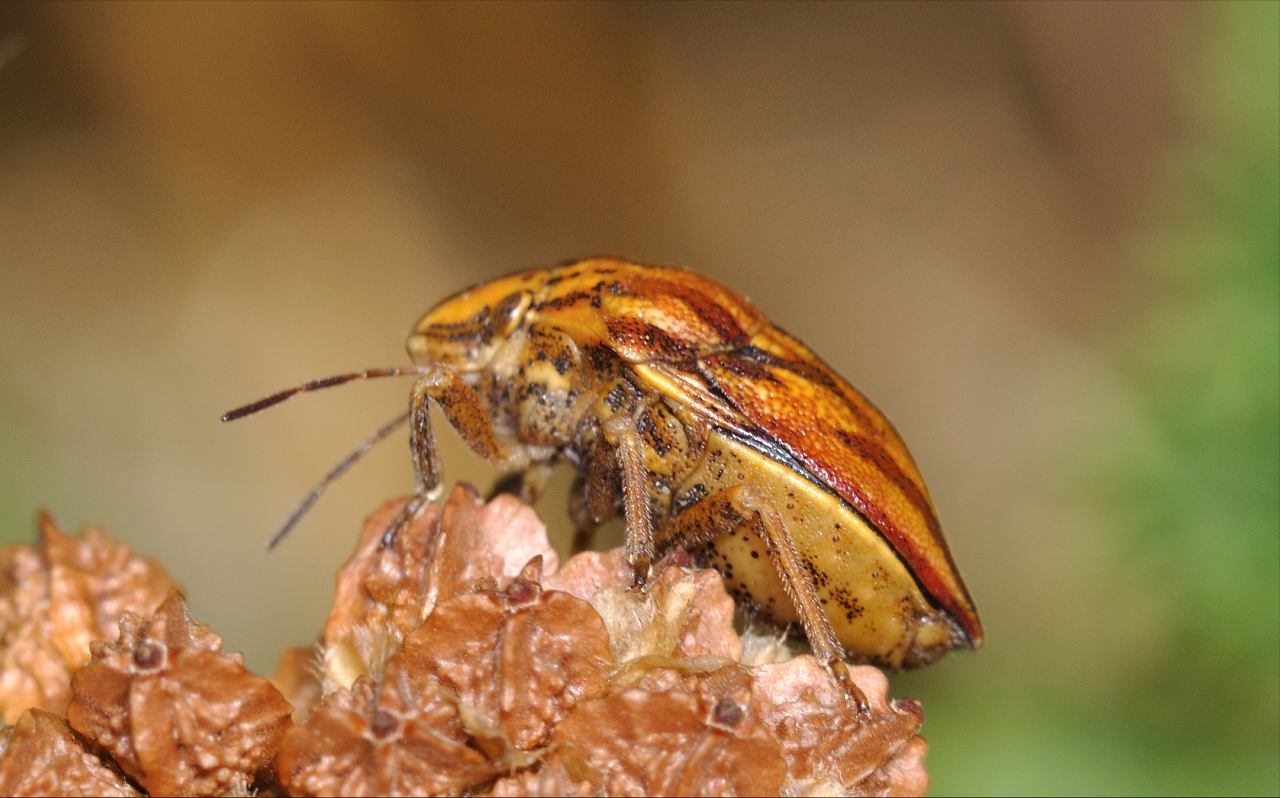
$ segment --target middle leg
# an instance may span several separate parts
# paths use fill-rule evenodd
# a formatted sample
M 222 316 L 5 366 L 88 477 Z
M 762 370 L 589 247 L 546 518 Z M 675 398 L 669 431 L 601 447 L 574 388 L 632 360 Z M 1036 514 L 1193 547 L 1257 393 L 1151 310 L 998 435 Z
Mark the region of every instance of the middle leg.
M 588 452 L 581 472 L 576 478 L 570 493 L 570 515 L 575 531 L 573 548 L 575 552 L 589 550 L 594 531 L 603 522 L 617 515 L 621 507 L 621 495 L 616 456 L 607 445 L 601 442 L 591 447 Z
M 633 571 L 633 586 L 640 589 L 646 584 L 654 555 L 654 538 L 649 497 L 648 476 L 642 445 L 635 421 L 631 416 L 617 414 L 605 422 L 604 439 L 614 447 L 621 479 L 622 499 L 626 529 L 626 554 Z

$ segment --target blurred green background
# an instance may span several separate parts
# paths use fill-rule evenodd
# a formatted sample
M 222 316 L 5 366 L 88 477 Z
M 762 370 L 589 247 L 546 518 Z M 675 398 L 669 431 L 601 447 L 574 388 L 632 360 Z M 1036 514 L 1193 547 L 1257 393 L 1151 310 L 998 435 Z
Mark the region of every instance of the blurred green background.
M 189 591 L 195 613 L 267 673 L 284 645 L 308 642 L 322 624 L 336 566 L 347 556 L 363 515 L 412 485 L 402 442 L 385 446 L 330 492 L 282 549 L 267 557 L 260 545 L 320 474 L 405 401 L 406 384 L 351 386 L 224 428 L 221 411 L 307 377 L 404 361 L 402 337 L 421 310 L 463 285 L 512 270 L 600 252 L 694 267 L 739 289 L 867 392 L 901 429 L 924 473 L 990 636 L 984 650 L 894 678 L 894 692 L 924 699 L 934 793 L 1280 793 L 1280 7 L 1275 3 L 1069 3 L 1015 4 L 700 5 L 634 4 L 4 4 L 0 19 L 0 538 L 32 540 L 35 508 L 48 507 L 68 528 L 96 522 L 166 564 Z M 494 473 L 442 431 L 449 477 L 489 484 Z M 540 507 L 556 534 L 565 535 L 564 475 Z

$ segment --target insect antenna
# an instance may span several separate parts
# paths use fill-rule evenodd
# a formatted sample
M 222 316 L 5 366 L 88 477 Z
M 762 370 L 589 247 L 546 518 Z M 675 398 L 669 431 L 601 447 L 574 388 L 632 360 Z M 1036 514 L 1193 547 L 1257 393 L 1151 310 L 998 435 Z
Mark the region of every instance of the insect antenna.
M 413 376 L 422 373 L 422 367 L 415 366 L 370 369 L 316 379 L 295 387 L 283 390 L 225 413 L 221 418 L 224 423 L 242 418 L 278 404 L 300 393 L 309 392 L 340 385 L 357 380 L 386 377 Z
M 220 418 L 224 422 L 234 421 L 278 404 L 298 394 L 336 386 L 357 380 L 387 377 L 416 376 L 422 372 L 422 368 L 417 366 L 368 369 L 316 379 L 275 393 L 227 412 Z M 342 475 L 376 444 L 385 438 L 408 419 L 407 411 L 383 425 L 344 458 L 314 486 L 311 491 L 270 540 L 267 545 L 268 551 L 278 545 L 314 504 L 330 483 Z
M 320 480 L 270 540 L 267 545 L 268 550 L 274 549 L 309 510 L 331 482 L 340 477 L 375 445 L 388 436 L 408 420 L 409 413 L 405 412 L 378 428 L 373 434 L 347 455 Z

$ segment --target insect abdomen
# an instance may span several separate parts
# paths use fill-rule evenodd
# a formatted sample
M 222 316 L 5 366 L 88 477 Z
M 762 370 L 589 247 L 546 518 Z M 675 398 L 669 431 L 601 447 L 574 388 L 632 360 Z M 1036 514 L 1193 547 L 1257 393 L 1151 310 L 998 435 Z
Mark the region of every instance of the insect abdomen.
M 750 490 L 761 503 L 774 508 L 788 530 L 797 552 L 813 579 L 824 610 L 841 644 L 854 656 L 894 667 L 923 665 L 963 642 L 963 637 L 945 613 L 932 606 L 892 547 L 840 499 L 812 479 L 717 429 L 707 439 L 705 454 L 696 470 L 685 479 L 673 501 L 673 514 L 700 512 L 709 498 L 723 491 Z M 735 597 L 754 606 L 780 624 L 800 621 L 778 578 L 770 553 L 751 525 L 716 513 L 690 522 L 670 524 L 670 529 L 698 529 L 710 541 L 686 541 L 660 535 L 659 546 L 693 545 L 709 565 L 721 571 Z

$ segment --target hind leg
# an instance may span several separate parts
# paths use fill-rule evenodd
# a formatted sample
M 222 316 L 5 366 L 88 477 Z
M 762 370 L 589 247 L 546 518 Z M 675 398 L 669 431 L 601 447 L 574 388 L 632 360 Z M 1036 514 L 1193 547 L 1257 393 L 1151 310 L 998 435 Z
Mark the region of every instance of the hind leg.
M 866 697 L 854 682 L 844 660 L 844 651 L 822 607 L 816 585 L 781 517 L 770 507 L 756 500 L 746 486 L 737 486 L 707 496 L 672 518 L 662 532 L 664 545 L 680 544 L 692 547 L 710 542 L 723 535 L 731 534 L 741 525 L 750 524 L 764 544 L 772 565 L 800 620 L 815 656 L 843 687 L 859 714 L 869 711 Z

